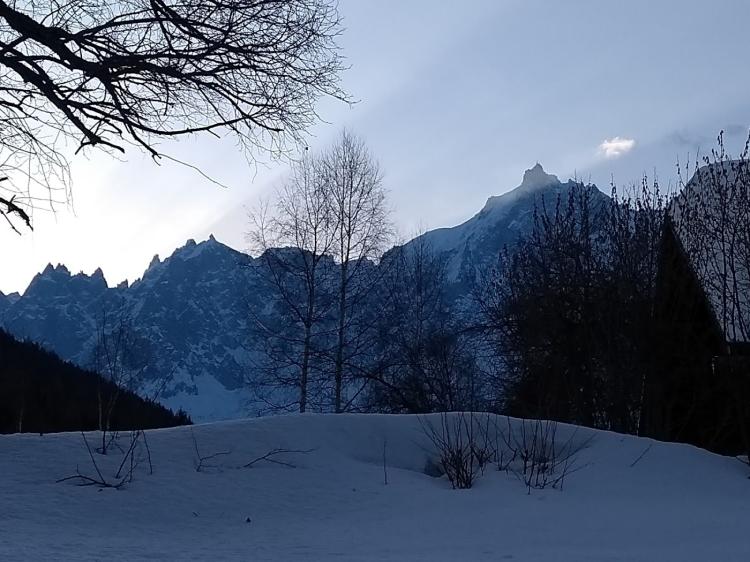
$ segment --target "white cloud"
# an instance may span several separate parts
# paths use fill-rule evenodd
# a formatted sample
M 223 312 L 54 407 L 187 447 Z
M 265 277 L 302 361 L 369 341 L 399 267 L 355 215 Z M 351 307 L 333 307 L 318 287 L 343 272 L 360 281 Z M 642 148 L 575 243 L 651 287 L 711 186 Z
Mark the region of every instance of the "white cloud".
M 599 153 L 608 159 L 617 158 L 631 151 L 635 147 L 636 141 L 633 139 L 624 138 L 616 136 L 611 139 L 605 139 L 599 146 Z

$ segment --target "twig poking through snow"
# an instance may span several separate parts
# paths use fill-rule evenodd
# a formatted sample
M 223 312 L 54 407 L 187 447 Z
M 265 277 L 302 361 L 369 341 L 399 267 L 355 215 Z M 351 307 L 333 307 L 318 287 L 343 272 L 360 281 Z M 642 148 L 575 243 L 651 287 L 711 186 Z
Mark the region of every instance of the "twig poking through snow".
M 76 474 L 56 480 L 56 483 L 60 483 L 73 480 L 77 480 L 79 486 L 96 486 L 102 488 L 110 488 L 119 489 L 132 480 L 133 473 L 138 464 L 134 457 L 135 445 L 137 441 L 137 436 L 134 437 L 130 447 L 125 455 L 118 471 L 115 477 L 116 481 L 112 482 L 105 479 L 97 463 L 85 434 L 82 430 L 81 434 L 92 464 L 96 473 L 96 477 L 89 476 L 81 473 L 79 467 L 76 468 Z M 122 471 L 129 458 L 129 469 L 125 474 L 121 476 Z
M 203 468 L 215 468 L 215 467 L 204 463 L 220 456 L 230 455 L 231 451 L 222 451 L 218 452 L 205 456 L 201 455 L 194 433 L 191 428 L 191 435 L 194 448 L 197 457 L 197 461 L 195 464 L 196 472 L 201 472 Z
M 640 461 L 649 451 L 652 447 L 654 443 L 650 443 L 645 449 L 630 465 L 630 469 L 636 466 Z
M 283 454 L 307 454 L 312 452 L 316 449 L 298 450 L 279 448 L 276 448 L 242 466 L 245 468 L 250 468 L 255 464 L 261 461 L 264 461 L 292 468 L 297 468 L 294 464 L 287 462 L 274 459 L 273 457 Z
M 388 440 L 384 439 L 383 446 L 383 461 L 384 481 L 384 485 L 388 485 L 387 460 L 387 455 L 386 457 L 387 447 L 387 441 Z

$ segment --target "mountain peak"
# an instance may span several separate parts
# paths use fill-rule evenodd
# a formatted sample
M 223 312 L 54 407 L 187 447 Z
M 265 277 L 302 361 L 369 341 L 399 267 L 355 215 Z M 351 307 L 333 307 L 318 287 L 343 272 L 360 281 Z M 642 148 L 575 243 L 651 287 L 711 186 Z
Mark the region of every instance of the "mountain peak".
M 557 176 L 545 172 L 541 164 L 537 162 L 533 167 L 524 172 L 523 181 L 519 187 L 526 190 L 532 190 L 559 184 L 560 182 Z
M 159 269 L 162 263 L 159 254 L 155 254 L 151 260 L 146 270 L 145 270 L 142 278 L 144 278 L 148 275 L 152 274 L 158 269 Z
M 43 277 L 57 276 L 58 277 L 69 277 L 70 273 L 66 266 L 58 263 L 58 265 L 54 266 L 50 263 L 49 263 L 39 275 Z
M 561 186 L 562 184 L 556 175 L 546 173 L 541 164 L 537 162 L 532 168 L 528 169 L 524 172 L 522 183 L 518 187 L 503 194 L 489 197 L 483 209 L 480 214 L 503 206 L 503 205 L 543 190 L 545 188 L 555 188 Z
M 194 239 L 189 239 L 183 247 L 179 248 L 169 257 L 165 261 L 171 260 L 172 257 L 177 256 L 184 260 L 193 258 L 199 256 L 205 251 L 213 252 L 220 248 L 224 248 L 224 245 L 220 243 L 212 235 L 206 240 L 196 243 Z

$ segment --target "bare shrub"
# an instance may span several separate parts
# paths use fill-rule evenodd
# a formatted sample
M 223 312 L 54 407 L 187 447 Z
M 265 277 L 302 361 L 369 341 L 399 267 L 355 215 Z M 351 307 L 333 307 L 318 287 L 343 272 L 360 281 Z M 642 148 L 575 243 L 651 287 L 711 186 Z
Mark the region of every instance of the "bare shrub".
M 438 455 L 438 463 L 441 470 L 448 478 L 453 489 L 470 489 L 479 475 L 483 473 L 486 466 L 496 454 L 492 449 L 488 431 L 483 430 L 481 423 L 476 414 L 459 412 L 457 413 L 441 413 L 439 426 L 435 426 L 429 418 L 419 418 L 420 423 L 423 431 L 435 448 Z
M 442 478 L 445 474 L 442 465 L 438 462 L 431 456 L 427 456 L 425 460 L 425 464 L 423 469 L 423 473 L 433 478 Z
M 567 476 L 587 466 L 578 462 L 578 454 L 590 445 L 594 434 L 579 440 L 579 428 L 574 429 L 567 439 L 561 440 L 558 435 L 559 422 L 544 420 L 521 420 L 515 429 L 507 417 L 507 432 L 497 430 L 504 442 L 506 450 L 496 456 L 498 468 L 512 473 L 522 481 L 530 494 L 532 489 L 554 488 L 562 490 Z
M 114 475 L 107 477 L 97 462 L 92 449 L 85 433 L 81 432 L 82 439 L 87 450 L 93 471 L 88 473 L 81 471 L 79 466 L 76 467 L 76 474 L 58 479 L 55 483 L 60 483 L 68 481 L 76 481 L 78 486 L 95 486 L 101 488 L 110 488 L 119 489 L 131 482 L 137 469 L 144 460 L 148 462 L 149 473 L 153 475 L 153 468 L 150 451 L 145 433 L 141 430 L 130 431 L 128 445 L 125 449 L 115 442 L 114 444 L 123 454 L 122 458 Z M 114 435 L 112 439 L 118 439 Z

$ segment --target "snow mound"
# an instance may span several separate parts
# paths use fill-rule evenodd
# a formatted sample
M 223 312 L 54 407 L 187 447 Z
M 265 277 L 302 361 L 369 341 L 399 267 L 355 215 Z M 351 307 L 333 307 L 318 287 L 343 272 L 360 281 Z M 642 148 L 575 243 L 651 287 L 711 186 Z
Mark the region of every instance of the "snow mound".
M 563 489 L 527 490 L 516 476 L 490 467 L 471 490 L 452 490 L 446 479 L 426 476 L 424 468 L 434 451 L 422 429 L 425 419 L 414 416 L 360 415 L 295 415 L 227 422 L 147 432 L 154 470 L 152 476 L 141 463 L 132 483 L 119 490 L 76 486 L 73 482 L 54 483 L 77 469 L 90 473 L 90 461 L 80 434 L 0 436 L 0 498 L 0 560 L 17 560 L 346 560 L 350 561 L 395 560 L 423 561 L 494 560 L 548 561 L 747 560 L 750 553 L 747 510 L 750 500 L 748 469 L 739 462 L 691 447 L 561 425 L 558 440 L 579 439 L 588 445 L 578 454 L 579 470 L 569 475 Z M 261 461 L 246 469 L 242 466 L 276 448 L 311 451 L 272 457 L 292 466 Z M 105 457 L 95 454 L 105 476 L 114 471 L 122 455 L 114 453 Z M 198 473 L 193 435 L 202 456 L 228 453 L 209 459 Z M 389 482 L 384 484 L 383 451 Z

